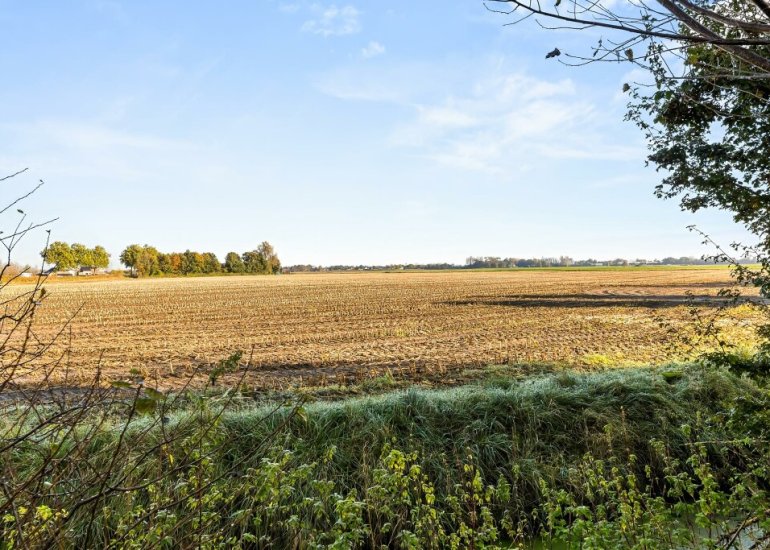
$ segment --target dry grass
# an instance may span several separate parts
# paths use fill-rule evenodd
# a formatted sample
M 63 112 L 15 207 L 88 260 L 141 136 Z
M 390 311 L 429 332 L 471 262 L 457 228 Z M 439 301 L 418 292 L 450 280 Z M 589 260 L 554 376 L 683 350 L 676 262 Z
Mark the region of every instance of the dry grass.
M 37 313 L 38 330 L 51 335 L 79 309 L 62 344 L 69 343 L 69 381 L 91 378 L 98 364 L 107 379 L 122 378 L 134 368 L 164 389 L 182 383 L 195 367 L 209 365 L 239 349 L 253 352 L 250 384 L 275 387 L 304 383 L 342 383 L 387 373 L 415 378 L 455 378 L 464 368 L 504 363 L 553 362 L 581 365 L 627 364 L 670 361 L 673 337 L 658 325 L 661 318 L 674 327 L 684 327 L 689 319 L 686 293 L 712 297 L 730 281 L 727 269 L 668 269 L 664 270 L 458 272 L 410 273 L 302 274 L 274 277 L 224 277 L 94 281 L 88 284 L 48 283 L 49 295 Z M 736 341 L 751 341 L 753 313 L 739 308 L 724 326 Z M 702 298 L 697 303 L 710 310 L 717 300 Z

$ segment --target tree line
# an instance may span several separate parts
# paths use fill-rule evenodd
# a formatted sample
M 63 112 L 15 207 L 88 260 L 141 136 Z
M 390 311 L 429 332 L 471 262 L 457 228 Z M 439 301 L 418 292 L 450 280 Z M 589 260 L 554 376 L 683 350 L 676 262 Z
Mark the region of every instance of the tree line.
M 667 257 L 652 260 L 642 259 L 629 260 L 621 258 L 609 260 L 601 260 L 592 258 L 575 260 L 569 256 L 530 258 L 526 258 L 482 256 L 472 256 L 467 258 L 465 264 L 443 263 L 418 264 L 413 263 L 378 265 L 336 265 L 322 266 L 306 264 L 287 266 L 284 270 L 288 272 L 368 271 L 411 270 L 450 270 L 492 268 L 504 269 L 513 268 L 548 267 L 578 267 L 611 266 L 623 267 L 637 265 L 704 265 L 723 264 L 727 262 L 689 256 L 675 257 Z M 757 258 L 749 257 L 740 260 L 740 264 L 752 264 L 757 262 Z
M 105 248 L 99 245 L 91 248 L 79 243 L 70 244 L 60 241 L 55 241 L 47 246 L 41 253 L 44 262 L 54 266 L 56 271 L 85 268 L 95 269 L 108 267 L 111 255 L 107 252 Z
M 255 249 L 243 253 L 229 252 L 222 263 L 213 252 L 200 252 L 188 250 L 181 252 L 164 253 L 150 245 L 133 244 L 126 247 L 119 256 L 120 262 L 129 269 L 132 276 L 180 275 L 224 273 L 245 274 L 278 274 L 281 270 L 281 264 L 273 246 L 265 240 Z M 53 271 L 87 268 L 108 268 L 111 255 L 100 245 L 91 248 L 79 243 L 68 244 L 59 240 L 48 245 L 41 253 L 44 262 L 52 266 Z
M 607 260 L 601 260 L 593 258 L 575 260 L 570 256 L 530 258 L 504 258 L 487 256 L 473 257 L 466 258 L 465 268 L 498 268 L 531 267 L 579 267 L 602 266 L 657 265 L 706 265 L 716 263 L 707 259 L 689 256 L 675 257 L 665 257 L 661 259 L 648 260 L 640 258 L 633 260 L 618 258 Z
M 232 252 L 227 253 L 224 262 L 220 262 L 216 255 L 212 252 L 200 252 L 188 250 L 181 252 L 164 253 L 149 245 L 131 244 L 120 253 L 120 261 L 131 271 L 131 275 L 138 277 L 162 275 L 180 275 L 226 273 L 241 274 L 276 274 L 281 272 L 281 263 L 272 245 L 265 240 L 256 249 L 242 253 Z

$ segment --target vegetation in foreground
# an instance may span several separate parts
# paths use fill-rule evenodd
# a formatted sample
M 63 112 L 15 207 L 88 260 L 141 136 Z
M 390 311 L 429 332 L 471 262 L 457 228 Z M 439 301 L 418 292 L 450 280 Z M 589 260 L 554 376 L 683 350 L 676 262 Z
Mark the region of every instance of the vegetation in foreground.
M 0 454 L 3 484 L 2 548 L 57 546 L 63 547 L 354 548 L 484 548 L 562 544 L 566 547 L 598 548 L 747 547 L 770 531 L 766 512 L 770 507 L 768 455 L 768 394 L 754 383 L 709 364 L 583 374 L 555 374 L 520 380 L 493 377 L 478 385 L 440 391 L 411 390 L 361 399 L 273 408 L 238 405 L 232 396 L 216 399 L 193 394 L 168 397 L 137 391 L 143 400 L 126 398 L 124 411 L 117 400 L 102 419 L 82 418 L 79 424 L 55 422 L 61 407 L 45 408 L 54 421 Z M 25 429 L 7 409 L 1 441 L 8 442 Z

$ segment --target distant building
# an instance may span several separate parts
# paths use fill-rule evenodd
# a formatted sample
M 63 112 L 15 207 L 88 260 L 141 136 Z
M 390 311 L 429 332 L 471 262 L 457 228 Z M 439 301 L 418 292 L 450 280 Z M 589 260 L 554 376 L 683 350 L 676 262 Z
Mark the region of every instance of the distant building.
M 85 276 L 106 274 L 108 271 L 104 268 L 97 267 L 91 266 L 80 266 L 77 271 L 77 275 L 81 276 Z

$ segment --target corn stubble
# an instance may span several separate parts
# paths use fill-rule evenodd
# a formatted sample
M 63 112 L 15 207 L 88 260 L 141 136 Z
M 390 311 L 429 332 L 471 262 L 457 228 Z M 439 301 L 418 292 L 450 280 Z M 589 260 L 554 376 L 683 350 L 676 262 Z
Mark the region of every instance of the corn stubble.
M 295 274 L 276 277 L 220 277 L 99 281 L 86 284 L 48 283 L 49 296 L 37 312 L 36 325 L 41 339 L 58 330 L 77 312 L 55 353 L 67 353 L 63 363 L 70 384 L 90 380 L 98 368 L 106 382 L 137 372 L 163 389 L 184 384 L 192 373 L 205 385 L 205 367 L 240 349 L 251 365 L 247 378 L 254 387 L 281 388 L 307 383 L 324 385 L 346 383 L 384 374 L 414 379 L 462 379 L 464 370 L 493 364 L 558 363 L 590 367 L 671 361 L 678 344 L 673 329 L 687 328 L 693 306 L 708 311 L 720 304 L 717 292 L 731 283 L 726 269 L 662 270 Z M 739 344 L 751 344 L 754 315 L 750 309 L 738 307 L 721 324 L 726 335 Z M 35 383 L 34 370 L 19 382 Z M 22 284 L 5 290 L 19 293 Z

